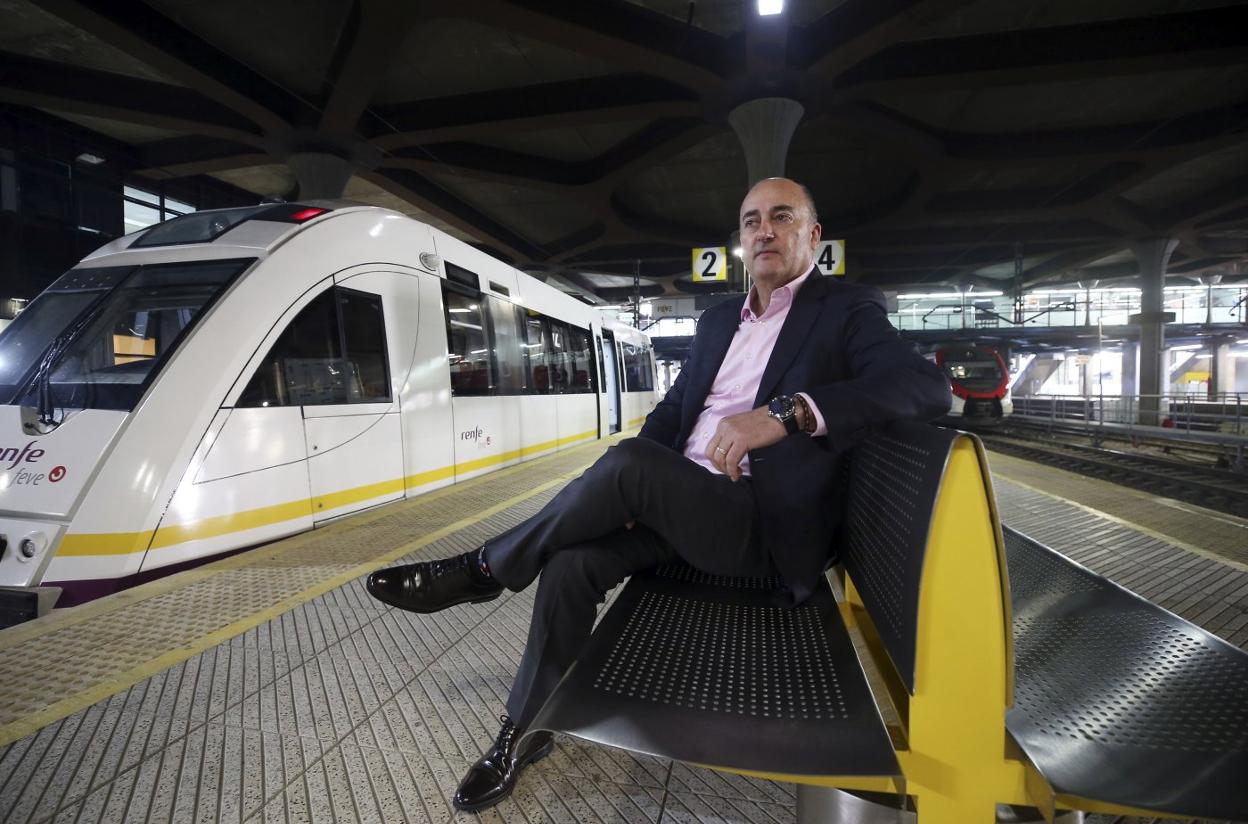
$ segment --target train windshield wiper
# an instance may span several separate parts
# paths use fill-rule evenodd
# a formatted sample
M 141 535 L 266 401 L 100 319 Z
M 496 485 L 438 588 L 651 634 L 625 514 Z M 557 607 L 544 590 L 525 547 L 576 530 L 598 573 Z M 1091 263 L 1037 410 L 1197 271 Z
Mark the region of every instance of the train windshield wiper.
M 31 382 L 35 386 L 38 421 L 41 425 L 55 429 L 60 423 L 55 417 L 55 405 L 51 388 L 51 379 L 55 366 L 72 341 L 94 314 L 87 312 L 87 316 L 80 319 L 55 338 L 46 351 Z

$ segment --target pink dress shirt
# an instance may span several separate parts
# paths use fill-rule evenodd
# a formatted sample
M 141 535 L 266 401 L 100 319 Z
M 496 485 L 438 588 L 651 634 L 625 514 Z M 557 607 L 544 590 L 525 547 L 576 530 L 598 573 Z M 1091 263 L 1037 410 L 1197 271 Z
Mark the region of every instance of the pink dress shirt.
M 752 287 L 741 311 L 741 322 L 719 369 L 702 411 L 685 445 L 684 456 L 718 474 L 718 470 L 706 456 L 707 445 L 724 417 L 751 411 L 766 366 L 797 292 L 813 270 L 813 265 L 805 274 L 774 291 L 765 312 L 759 317 L 751 310 L 756 288 Z M 805 399 L 816 419 L 815 437 L 826 434 L 825 420 L 807 393 L 798 393 Z M 748 455 L 741 462 L 742 474 L 750 474 Z

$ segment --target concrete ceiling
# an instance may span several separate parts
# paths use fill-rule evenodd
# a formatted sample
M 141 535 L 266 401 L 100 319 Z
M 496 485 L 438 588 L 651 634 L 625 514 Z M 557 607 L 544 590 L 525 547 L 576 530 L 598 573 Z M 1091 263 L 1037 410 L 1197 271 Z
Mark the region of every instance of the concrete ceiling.
M 790 97 L 806 107 L 789 152 L 787 172 L 811 186 L 828 237 L 847 238 L 849 276 L 891 288 L 947 283 L 1006 284 L 1020 260 L 1026 283 L 1131 277 L 1136 267 L 1124 250 L 1141 237 L 1178 236 L 1172 273 L 1248 275 L 1248 32 L 1242 3 L 1154 0 L 789 0 L 784 16 L 760 18 L 745 0 L 470 0 L 456 4 L 423 0 L 213 0 L 0 0 L 0 102 L 41 109 L 133 146 L 142 173 L 157 178 L 212 175 L 260 196 L 299 197 L 287 158 L 304 152 L 330 153 L 352 164 L 347 196 L 402 210 L 482 246 L 517 265 L 611 301 L 631 290 L 589 273 L 631 275 L 639 265 L 649 294 L 697 291 L 688 279 L 689 247 L 726 244 L 747 177 L 744 155 L 726 117 L 739 104 L 758 97 Z

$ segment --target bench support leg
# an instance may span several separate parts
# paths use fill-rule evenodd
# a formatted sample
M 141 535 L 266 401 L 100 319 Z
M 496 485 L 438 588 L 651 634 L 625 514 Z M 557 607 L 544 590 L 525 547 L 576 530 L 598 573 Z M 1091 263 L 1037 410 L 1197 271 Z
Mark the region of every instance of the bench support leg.
M 905 798 L 897 798 L 895 807 L 874 803 L 837 789 L 827 787 L 799 784 L 797 788 L 797 824 L 904 824 L 905 820 L 901 806 Z M 913 813 L 909 818 L 913 822 Z
M 916 803 L 918 824 L 996 824 L 996 802 L 990 798 L 953 798 L 932 794 L 924 794 L 918 798 Z

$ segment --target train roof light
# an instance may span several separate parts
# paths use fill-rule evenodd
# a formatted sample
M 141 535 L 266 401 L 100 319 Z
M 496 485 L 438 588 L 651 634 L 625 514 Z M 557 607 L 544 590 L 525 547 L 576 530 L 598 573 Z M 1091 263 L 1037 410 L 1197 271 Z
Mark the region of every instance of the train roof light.
M 309 207 L 296 212 L 289 216 L 289 220 L 293 222 L 300 223 L 305 222 L 328 212 L 328 209 L 316 207 Z

